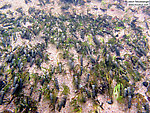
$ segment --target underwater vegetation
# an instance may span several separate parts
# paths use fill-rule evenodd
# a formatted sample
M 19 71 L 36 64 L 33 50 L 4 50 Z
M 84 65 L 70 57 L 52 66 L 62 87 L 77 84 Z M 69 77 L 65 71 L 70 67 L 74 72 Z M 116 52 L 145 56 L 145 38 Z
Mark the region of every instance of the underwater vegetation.
M 116 101 L 121 104 L 125 104 L 127 109 L 131 108 L 134 102 L 137 102 L 136 107 L 139 113 L 144 112 L 149 113 L 150 89 L 149 80 L 146 80 L 141 84 L 146 87 L 147 91 L 145 92 L 147 99 L 141 94 L 135 92 L 136 88 L 136 83 L 142 80 L 144 77 L 143 73 L 149 69 L 150 60 L 148 39 L 143 33 L 143 28 L 137 25 L 136 26 L 137 18 L 128 19 L 121 19 L 107 15 L 99 15 L 96 17 L 90 13 L 86 15 L 76 13 L 56 16 L 51 13 L 52 12 L 47 13 L 43 10 L 39 10 L 31 6 L 28 11 L 29 15 L 25 15 L 21 8 L 15 9 L 21 16 L 16 17 L 11 14 L 5 14 L 0 12 L 0 36 L 0 61 L 1 59 L 0 68 L 0 105 L 8 106 L 13 103 L 15 107 L 14 112 L 32 113 L 37 112 L 39 103 L 44 100 L 48 100 L 51 112 L 61 112 L 69 102 L 71 112 L 84 112 L 83 107 L 87 101 L 91 101 L 93 105 L 93 110 L 97 113 L 99 107 L 103 110 L 105 107 L 102 102 L 98 100 L 98 95 L 106 95 L 110 98 L 106 102 L 111 105 Z M 57 50 L 62 52 L 57 57 L 57 61 L 56 65 L 50 61 L 51 57 L 47 51 L 50 45 L 54 45 Z M 39 37 L 44 41 L 32 45 L 32 43 L 27 44 L 25 43 L 15 46 L 12 42 L 16 42 L 19 37 L 23 40 L 27 40 L 31 42 L 37 39 L 34 37 Z M 74 89 L 70 89 L 70 84 L 66 84 L 64 81 L 67 76 L 71 77 L 70 81 Z M 129 31 L 122 36 L 115 34 L 122 30 Z M 1 9 L 11 8 L 10 3 L 0 8 Z M 124 7 L 120 5 L 115 6 L 124 11 Z M 26 27 L 23 25 L 28 22 L 33 24 Z M 65 2 L 74 2 L 74 0 L 61 0 Z M 48 68 L 45 68 L 42 64 L 44 63 L 48 64 Z M 35 69 L 34 73 L 29 72 L 30 68 Z M 40 0 L 38 1 L 44 5 L 46 1 Z M 70 99 L 70 93 L 74 93 L 74 97 Z M 43 74 L 39 74 L 36 70 L 43 72 Z M 26 3 L 31 2 L 30 0 L 25 0 Z M 79 58 L 74 58 L 76 53 Z M 126 24 L 131 27 L 130 28 L 126 28 Z M 149 29 L 148 23 L 145 28 Z M 76 52 L 69 52 L 73 49 Z M 39 98 L 32 98 L 36 95 Z M 116 84 L 114 86 L 114 80 Z

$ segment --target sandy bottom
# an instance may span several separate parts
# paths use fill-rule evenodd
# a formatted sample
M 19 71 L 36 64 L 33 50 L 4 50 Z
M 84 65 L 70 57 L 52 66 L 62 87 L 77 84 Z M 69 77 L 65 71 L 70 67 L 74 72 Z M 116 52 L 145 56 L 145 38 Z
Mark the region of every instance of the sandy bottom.
M 86 14 L 88 9 L 90 13 L 94 14 L 97 16 L 106 14 L 112 16 L 113 18 L 117 17 L 121 19 L 131 17 L 129 18 L 133 18 L 135 16 L 140 18 L 136 21 L 138 21 L 138 25 L 142 27 L 144 35 L 146 35 L 149 40 L 149 44 L 150 42 L 150 32 L 146 27 L 144 23 L 145 18 L 146 19 L 150 27 L 150 18 L 149 16 L 142 13 L 142 8 L 134 7 L 130 7 L 126 6 L 124 11 L 117 9 L 114 5 L 109 9 L 105 12 L 101 11 L 100 8 L 104 8 L 108 6 L 109 3 L 117 3 L 117 1 L 112 0 L 108 0 L 105 2 L 98 2 L 94 0 L 90 3 L 86 2 L 84 6 L 75 6 L 71 4 L 70 3 L 70 8 L 66 11 L 73 13 L 72 11 L 73 9 L 80 13 Z M 18 8 L 22 7 L 26 15 L 29 15 L 28 12 L 29 7 L 34 7 L 39 9 L 43 9 L 47 12 L 51 11 L 54 15 L 59 15 L 65 13 L 61 10 L 61 6 L 65 6 L 66 5 L 58 0 L 50 0 L 50 4 L 46 4 L 45 6 L 39 6 L 39 1 L 37 0 L 32 0 L 32 2 L 27 4 L 25 4 L 24 0 L 0 0 L 0 7 L 4 5 L 5 4 L 11 4 L 11 8 L 10 9 L 0 10 L 1 11 L 5 13 L 9 10 L 13 12 Z M 70 89 L 70 94 L 68 95 L 68 99 L 66 105 L 66 107 L 61 110 L 61 113 L 72 113 L 70 107 L 69 103 L 75 96 L 74 90 L 72 82 L 73 80 L 72 76 L 69 71 L 67 61 L 61 59 L 61 62 L 63 62 L 64 67 L 66 71 L 66 75 L 57 74 L 55 75 L 58 79 L 58 80 L 60 87 L 60 91 L 58 95 L 60 95 L 63 89 L 61 84 L 66 84 Z M 110 105 L 106 102 L 109 98 L 105 95 L 98 95 L 97 99 L 105 104 L 103 104 L 104 110 L 98 107 L 98 112 L 101 113 L 125 113 L 123 112 L 130 113 L 137 113 L 136 108 L 134 103 L 131 108 L 132 109 L 128 109 L 126 108 L 128 107 L 118 103 L 118 102 L 114 100 L 114 104 Z M 45 52 L 49 53 L 49 59 L 51 60 L 46 63 L 42 63 L 42 67 L 48 68 L 50 64 L 55 65 L 59 65 L 56 63 L 60 62 L 59 55 L 59 53 L 62 53 L 62 50 L 57 50 L 55 45 L 49 44 L 48 47 Z M 40 36 L 36 37 L 33 38 L 31 42 L 21 39 L 18 32 L 18 38 L 16 42 L 12 42 L 14 46 L 20 45 L 24 43 L 21 42 L 25 42 L 27 44 L 32 44 L 32 45 L 43 42 L 43 39 L 40 38 Z M 38 105 L 38 112 L 41 113 L 51 113 L 50 109 L 49 108 L 49 102 L 44 100 L 42 100 Z M 146 78 L 150 79 L 150 74 L 149 71 L 145 72 L 145 78 L 137 84 L 137 92 L 143 95 L 145 95 L 146 88 L 143 85 L 142 87 L 142 83 Z M 82 108 L 83 113 L 88 113 L 92 112 L 93 108 L 91 100 L 89 100 L 84 104 L 83 110 Z M 30 67 L 28 72 L 33 73 L 39 73 L 39 75 L 43 75 L 43 71 L 38 70 L 34 64 L 31 69 Z M 10 104 L 8 107 L 0 105 L 0 112 L 3 112 L 4 109 L 9 109 L 14 111 L 14 105 Z M 24 92 L 26 92 L 29 96 L 29 89 L 32 83 L 30 83 L 28 87 L 26 87 Z M 74 58 L 77 59 L 78 55 L 74 49 L 73 49 L 69 51 L 75 54 Z M 31 96 L 36 100 L 38 99 L 38 93 L 36 92 Z M 127 31 L 123 31 L 122 29 L 122 31 L 118 33 L 119 37 L 123 36 L 125 32 L 129 32 Z M 133 12 L 129 10 L 126 10 L 130 8 L 134 9 L 138 12 Z M 85 60 L 83 65 L 87 65 L 87 61 Z M 27 24 L 23 26 L 27 26 L 31 24 L 29 23 L 25 23 Z M 94 10 L 95 6 L 99 10 Z M 80 61 L 76 60 L 76 64 L 80 63 L 78 62 Z M 18 16 L 19 14 L 15 13 L 14 15 Z M 82 78 L 85 78 L 84 74 Z M 58 113 L 57 109 L 55 112 Z M 126 3 L 121 3 L 124 4 Z

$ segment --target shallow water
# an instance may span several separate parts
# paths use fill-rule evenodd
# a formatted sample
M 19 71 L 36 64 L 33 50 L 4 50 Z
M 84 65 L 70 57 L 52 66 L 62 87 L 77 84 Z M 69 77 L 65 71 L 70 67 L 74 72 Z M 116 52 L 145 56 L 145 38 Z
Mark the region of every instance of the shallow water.
M 122 20 L 127 19 L 132 20 L 136 17 L 138 17 L 136 24 L 137 26 L 141 26 L 143 35 L 145 35 L 148 40 L 148 45 L 150 42 L 150 33 L 149 29 L 145 25 L 145 20 L 150 27 L 150 20 L 149 16 L 143 13 L 144 8 L 134 7 L 128 7 L 123 1 L 121 4 L 125 7 L 124 11 L 116 8 L 116 4 L 120 4 L 118 1 L 111 0 L 99 2 L 100 1 L 94 0 L 89 3 L 85 0 L 84 1 L 84 5 L 77 5 L 60 2 L 59 0 L 50 0 L 50 4 L 40 5 L 38 0 L 33 0 L 27 4 L 22 0 L 0 0 L 0 7 L 6 4 L 11 4 L 11 8 L 0 10 L 3 13 L 7 13 L 8 10 L 15 13 L 12 15 L 14 16 L 8 15 L 8 17 L 17 17 L 21 16 L 21 14 L 16 12 L 15 9 L 22 7 L 23 13 L 28 16 L 30 16 L 27 10 L 31 7 L 35 7 L 37 9 L 44 10 L 47 15 L 50 11 L 54 16 L 58 17 L 66 12 L 70 12 L 73 15 L 75 10 L 77 15 L 87 15 L 87 12 L 93 14 L 93 18 L 96 19 L 100 15 L 107 15 L 112 16 L 112 20 L 117 20 L 116 18 Z M 64 48 L 58 49 L 56 48 L 56 44 L 48 44 L 48 46 L 43 52 L 49 55 L 49 61 L 45 62 L 44 60 L 40 67 L 49 68 L 50 64 L 57 67 L 59 62 L 61 62 L 63 66 L 62 69 L 66 71 L 61 73 L 56 73 L 53 75 L 58 78 L 58 82 L 60 87 L 60 90 L 57 95 L 61 102 L 63 88 L 62 84 L 66 84 L 69 88 L 70 92 L 67 97 L 67 100 L 65 108 L 62 108 L 61 113 L 72 113 L 72 107 L 70 107 L 70 102 L 79 94 L 74 92 L 76 90 L 73 83 L 73 77 L 74 71 L 69 71 L 68 60 L 66 59 L 59 58 L 59 53 L 63 53 Z M 131 113 L 137 112 L 136 103 L 136 99 L 131 100 L 132 104 L 131 109 L 128 109 L 127 99 L 122 100 L 125 102 L 120 103 L 112 96 L 113 100 L 113 104 L 108 104 L 107 102 L 110 98 L 109 94 L 104 93 L 103 95 L 99 93 L 96 99 L 103 103 L 103 109 L 99 107 L 93 107 L 93 99 L 87 99 L 87 102 L 83 104 L 80 104 L 82 109 L 82 113 L 94 112 L 95 108 L 100 113 L 109 113 L 116 112 L 114 113 L 133 112 Z M 36 36 L 32 36 L 31 40 L 23 39 L 21 37 L 21 32 L 17 32 L 17 39 L 15 40 L 11 39 L 12 48 L 16 47 L 17 45 L 21 46 L 30 44 L 33 46 L 41 43 L 45 41 L 40 37 L 44 35 L 43 33 L 45 25 L 40 24 L 42 31 Z M 148 103 L 147 97 L 145 94 L 147 88 L 142 85 L 142 81 L 149 81 L 149 75 L 150 77 L 149 71 L 150 67 L 149 66 L 149 62 L 146 60 L 142 61 L 146 62 L 147 70 L 143 71 L 140 67 L 139 71 L 143 78 L 138 82 L 136 82 L 134 87 L 135 89 L 135 93 L 138 93 L 144 96 Z M 51 113 L 49 106 L 50 101 L 44 99 L 44 93 L 42 99 L 37 105 L 37 112 L 42 113 Z M 84 55 L 83 61 L 84 59 L 83 66 L 85 69 L 81 77 L 81 81 L 80 83 L 83 87 L 85 84 L 85 79 L 88 72 L 90 72 L 90 68 L 91 64 L 89 66 L 88 63 L 90 62 L 88 56 Z M 115 36 L 118 34 L 118 37 L 115 38 L 119 40 L 122 39 L 124 34 L 132 34 L 133 32 L 129 23 L 125 23 L 126 29 L 123 29 L 118 32 L 113 31 Z M 30 73 L 38 73 L 42 77 L 45 73 L 44 69 L 39 69 L 35 64 L 31 67 L 27 64 L 25 69 Z M 120 50 L 121 57 L 126 53 L 132 55 L 136 54 L 132 48 L 127 46 L 123 40 L 121 43 L 123 44 L 125 49 Z M 82 55 L 76 52 L 74 47 L 68 50 L 70 54 L 74 54 L 73 58 L 76 65 L 80 65 L 80 59 L 77 58 Z M 6 104 L 0 105 L 0 112 L 3 112 L 5 110 L 11 110 L 13 113 L 15 110 L 15 105 L 12 101 L 7 107 Z M 24 83 L 25 87 L 23 91 L 25 95 L 29 95 L 30 88 L 35 81 L 33 77 L 30 82 Z M 34 100 L 38 100 L 38 96 L 39 94 L 38 90 L 43 88 L 39 81 L 37 85 L 37 89 L 33 93 L 31 97 Z M 112 36 L 107 34 L 103 37 L 98 35 L 96 37 L 101 43 L 102 37 L 106 44 Z M 84 40 L 80 37 L 80 33 L 76 32 L 77 36 L 81 42 L 90 42 L 88 37 L 90 36 L 86 35 Z M 35 25 L 35 23 L 28 22 L 22 23 L 23 28 L 28 28 Z M 70 6 L 68 10 L 61 10 L 61 7 L 66 5 Z M 114 79 L 111 84 L 113 89 L 117 84 L 117 83 Z M 54 77 L 52 79 L 48 84 L 53 88 L 54 86 L 53 82 Z M 69 27 L 66 35 L 72 38 L 69 32 Z M 11 99 L 12 95 L 8 93 L 6 97 Z M 130 78 L 130 86 L 135 81 Z M 57 29 L 57 27 L 59 32 L 58 25 L 51 29 Z M 111 8 L 107 8 L 109 4 L 112 4 Z M 103 12 L 100 8 L 108 10 Z M 147 56 L 150 56 L 150 52 L 148 50 Z M 104 59 L 102 55 L 99 62 Z M 110 54 L 115 57 L 115 52 Z M 66 21 L 65 26 L 70 25 Z M 95 44 L 92 40 L 91 42 L 94 46 L 95 48 Z M 97 56 L 93 54 L 93 56 L 96 60 Z M 59 112 L 56 108 L 53 112 Z M 146 56 L 143 56 L 143 59 L 147 59 Z M 130 8 L 136 11 L 134 12 L 131 11 Z M 3 24 L 0 24 L 1 27 L 4 27 Z M 99 52 L 100 56 L 102 53 L 100 50 Z M 40 16 L 36 14 L 37 18 Z M 83 24 L 83 28 L 85 27 Z M 93 8 L 99 8 L 98 9 Z

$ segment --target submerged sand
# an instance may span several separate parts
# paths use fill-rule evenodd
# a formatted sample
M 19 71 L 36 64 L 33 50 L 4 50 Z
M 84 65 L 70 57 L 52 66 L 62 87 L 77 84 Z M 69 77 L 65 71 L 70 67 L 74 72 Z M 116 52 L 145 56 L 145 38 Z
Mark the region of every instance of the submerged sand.
M 136 21 L 138 21 L 138 25 L 142 27 L 144 35 L 146 35 L 149 40 L 149 44 L 150 42 L 150 32 L 146 27 L 144 23 L 145 19 L 146 19 L 150 27 L 150 17 L 142 12 L 142 8 L 134 7 L 130 7 L 131 8 L 136 10 L 136 12 L 131 12 L 130 10 L 126 11 L 127 12 L 118 9 L 114 6 L 113 6 L 105 12 L 101 11 L 100 8 L 106 8 L 109 3 L 114 4 L 119 2 L 112 0 L 108 0 L 103 3 L 96 0 L 94 0 L 90 3 L 85 2 L 85 5 L 77 6 L 70 4 L 69 3 L 70 7 L 67 11 L 73 13 L 72 10 L 76 10 L 78 14 L 79 13 L 86 14 L 88 9 L 90 13 L 95 14 L 95 16 L 107 14 L 115 18 L 116 17 L 122 19 L 126 17 L 128 17 L 133 18 L 134 16 L 140 18 Z M 5 4 L 10 4 L 12 5 L 10 9 L 2 10 L 0 10 L 1 11 L 5 13 L 9 10 L 13 12 L 18 8 L 22 7 L 26 15 L 29 15 L 27 10 L 31 7 L 34 7 L 38 9 L 43 9 L 47 12 L 51 11 L 54 15 L 64 14 L 63 13 L 61 9 L 61 6 L 65 6 L 66 5 L 58 0 L 50 0 L 50 4 L 46 4 L 45 6 L 38 6 L 39 2 L 38 0 L 32 0 L 32 2 L 27 4 L 25 4 L 24 0 L 0 0 L 0 7 L 4 5 Z M 136 113 L 136 103 L 133 102 L 131 109 L 127 109 L 127 105 L 121 104 L 114 100 L 114 104 L 110 105 L 106 102 L 109 97 L 106 96 L 108 95 L 98 95 L 98 100 L 104 103 L 103 105 L 104 109 L 103 111 L 100 107 L 98 111 L 100 113 L 125 113 L 123 112 L 130 113 Z M 60 87 L 60 93 L 63 89 L 61 85 L 65 83 L 70 89 L 70 94 L 68 95 L 68 99 L 66 105 L 66 107 L 61 110 L 61 113 L 71 113 L 70 108 L 69 101 L 70 103 L 71 99 L 75 97 L 75 95 L 72 80 L 73 82 L 72 74 L 71 76 L 68 70 L 68 68 L 67 61 L 63 60 L 60 61 L 63 62 L 64 67 L 67 71 L 66 70 L 67 75 L 54 75 L 59 78 L 58 79 Z M 59 62 L 58 55 L 58 53 L 62 53 L 62 50 L 57 50 L 55 45 L 49 44 L 48 47 L 45 52 L 49 54 L 50 61 L 46 63 L 42 63 L 42 67 L 48 68 L 50 64 L 57 65 L 57 62 Z M 24 42 L 27 44 L 31 43 L 33 45 L 44 41 L 40 37 L 40 36 L 33 38 L 31 42 L 24 39 L 21 39 L 19 35 L 18 34 L 18 38 L 16 42 L 13 42 L 13 46 L 20 45 Z M 136 92 L 137 92 L 145 96 L 146 87 L 143 86 L 142 83 L 145 79 L 150 77 L 150 74 L 148 69 L 146 72 L 142 72 L 145 74 L 145 78 L 137 84 L 137 88 Z M 50 102 L 43 100 L 38 104 L 38 112 L 41 113 L 51 113 L 48 103 Z M 89 113 L 93 111 L 93 108 L 91 100 L 88 100 L 83 106 L 83 110 L 82 108 L 83 113 Z M 40 76 L 44 73 L 36 68 L 36 66 L 32 66 L 32 68 L 29 68 L 29 72 L 34 73 L 34 72 L 39 73 Z M 2 105 L 0 107 L 0 112 L 3 112 L 4 109 L 9 109 L 13 111 L 14 111 L 14 105 L 12 104 L 7 107 Z M 79 56 L 76 52 L 76 51 L 72 49 L 73 50 L 69 50 L 75 54 L 75 60 Z M 122 31 L 119 33 L 119 37 L 123 36 L 125 32 L 130 32 L 128 31 Z M 37 100 L 38 96 L 36 92 L 31 97 Z M 28 95 L 29 93 L 29 87 L 32 83 L 27 87 L 26 86 L 25 91 Z M 123 2 L 121 3 L 125 6 L 125 10 L 129 9 L 129 8 L 129 6 L 125 5 L 127 4 Z M 85 60 L 83 65 L 87 65 L 87 61 Z M 23 26 L 27 26 L 31 24 L 29 23 L 25 23 L 27 24 Z M 95 7 L 99 8 L 97 9 L 99 10 L 94 10 Z M 79 63 L 77 60 L 75 63 Z M 85 78 L 84 74 L 82 78 Z M 57 110 L 54 112 L 58 112 Z M 15 15 L 18 16 L 18 14 Z

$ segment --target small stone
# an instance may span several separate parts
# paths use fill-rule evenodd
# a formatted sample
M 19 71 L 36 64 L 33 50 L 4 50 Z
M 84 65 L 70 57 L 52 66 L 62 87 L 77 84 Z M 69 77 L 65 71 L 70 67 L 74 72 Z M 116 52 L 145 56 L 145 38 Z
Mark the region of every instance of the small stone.
M 148 82 L 143 82 L 143 86 L 147 87 L 148 86 Z
M 113 104 L 113 100 L 112 99 L 108 99 L 110 100 L 106 101 L 108 104 Z

